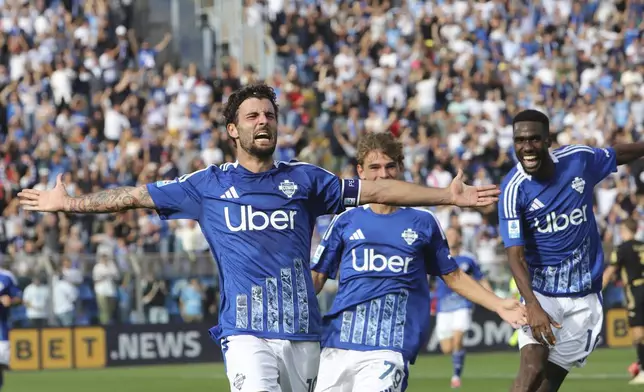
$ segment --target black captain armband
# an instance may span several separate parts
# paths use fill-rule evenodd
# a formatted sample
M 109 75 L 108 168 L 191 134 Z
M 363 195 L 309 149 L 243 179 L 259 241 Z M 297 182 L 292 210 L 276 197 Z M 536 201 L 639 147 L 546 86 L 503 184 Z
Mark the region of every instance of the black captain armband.
M 360 200 L 360 195 L 361 181 L 358 179 L 341 179 L 342 185 L 342 198 L 344 207 L 358 207 Z

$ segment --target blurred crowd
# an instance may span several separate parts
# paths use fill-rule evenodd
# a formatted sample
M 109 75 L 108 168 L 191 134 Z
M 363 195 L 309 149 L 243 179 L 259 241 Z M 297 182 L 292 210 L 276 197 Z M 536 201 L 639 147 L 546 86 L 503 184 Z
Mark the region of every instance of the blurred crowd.
M 640 0 L 490 0 L 409 0 L 319 1 L 245 0 L 245 24 L 264 25 L 277 47 L 276 72 L 264 80 L 277 90 L 280 108 L 277 160 L 298 159 L 323 166 L 346 178 L 355 175 L 356 142 L 364 132 L 392 132 L 405 145 L 405 180 L 440 187 L 448 185 L 458 169 L 463 169 L 472 184 L 497 183 L 516 162 L 512 148 L 512 115 L 522 108 L 536 108 L 550 115 L 554 145 L 578 143 L 601 146 L 639 140 L 644 127 L 644 3 Z M 225 131 L 221 107 L 231 92 L 245 84 L 260 81 L 257 70 L 227 57 L 220 72 L 155 61 L 173 38 L 169 33 L 160 43 L 143 41 L 131 27 L 130 0 L 0 0 L 0 258 L 25 286 L 46 287 L 49 297 L 43 300 L 45 290 L 32 289 L 33 303 L 49 303 L 49 322 L 68 323 L 70 306 L 57 308 L 55 298 L 74 298 L 74 323 L 92 307 L 88 322 L 130 321 L 132 308 L 144 309 L 145 319 L 163 322 L 174 316 L 192 322 L 216 313 L 216 271 L 196 221 L 161 221 L 153 211 L 134 211 L 113 215 L 36 214 L 20 210 L 15 194 L 23 187 L 48 188 L 61 172 L 69 194 L 79 195 L 105 188 L 171 179 L 181 174 L 235 159 L 233 146 Z M 444 227 L 461 227 L 464 249 L 474 253 L 499 293 L 507 289 L 508 273 L 498 232 L 495 207 L 482 212 L 443 207 L 434 209 Z M 644 162 L 636 162 L 597 186 L 597 214 L 607 253 L 621 240 L 614 224 L 631 214 L 644 224 Z M 318 222 L 313 247 L 331 219 L 323 216 Z M 333 281 L 321 299 L 323 307 L 332 299 Z M 37 306 L 31 306 L 31 318 L 42 318 Z

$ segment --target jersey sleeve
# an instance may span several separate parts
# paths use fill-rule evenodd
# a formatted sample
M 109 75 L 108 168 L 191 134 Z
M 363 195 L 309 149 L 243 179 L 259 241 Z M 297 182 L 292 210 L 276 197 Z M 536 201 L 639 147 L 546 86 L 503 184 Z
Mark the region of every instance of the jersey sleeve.
M 356 179 L 342 179 L 330 172 L 314 165 L 306 165 L 313 182 L 314 193 L 312 196 L 315 210 L 317 216 L 328 214 L 337 214 L 344 211 L 348 207 L 355 207 L 359 205 L 360 185 L 360 180 Z
M 595 185 L 600 182 L 611 174 L 617 172 L 617 166 L 616 153 L 614 149 L 610 147 L 606 148 L 592 148 L 595 154 L 589 154 L 589 161 L 587 167 L 588 173 L 594 180 Z
M 524 236 L 522 220 L 523 212 L 522 199 L 520 191 L 520 186 L 521 182 L 513 177 L 510 181 L 502 185 L 501 193 L 498 204 L 499 229 L 505 248 L 524 245 Z
M 451 256 L 449 247 L 444 233 L 437 219 L 430 212 L 430 219 L 428 219 L 429 227 L 429 242 L 425 249 L 425 263 L 428 274 L 435 276 L 440 276 L 448 274 L 458 269 L 459 268 L 455 261 Z
M 337 279 L 337 276 L 342 257 L 343 249 L 342 233 L 344 224 L 343 223 L 344 219 L 341 219 L 342 215 L 337 215 L 332 221 L 324 234 L 320 243 L 317 248 L 311 261 L 311 268 L 313 271 L 327 275 L 330 279 Z
M 160 218 L 164 220 L 171 219 L 190 219 L 197 220 L 200 218 L 201 212 L 203 190 L 207 183 L 207 180 L 210 173 L 209 169 L 204 169 L 167 181 L 158 181 L 154 183 L 147 184 L 148 191 L 155 205 Z

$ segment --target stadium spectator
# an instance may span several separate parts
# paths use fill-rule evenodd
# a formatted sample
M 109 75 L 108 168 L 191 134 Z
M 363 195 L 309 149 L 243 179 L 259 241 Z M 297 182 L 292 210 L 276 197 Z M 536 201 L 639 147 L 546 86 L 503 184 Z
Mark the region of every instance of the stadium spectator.
M 197 322 L 201 321 L 203 318 L 203 302 L 205 298 L 203 290 L 198 279 L 194 278 L 189 281 L 188 285 L 184 286 L 181 291 L 179 297 L 180 309 L 183 320 L 188 323 Z
M 114 318 L 117 304 L 118 285 L 117 281 L 119 277 L 119 272 L 110 253 L 102 252 L 98 254 L 98 259 L 93 269 L 92 273 L 99 315 L 99 320 L 101 324 L 106 325 L 112 323 Z
M 143 291 L 143 298 L 144 312 L 146 316 L 146 322 L 153 324 L 164 324 L 169 322 L 169 315 L 166 306 L 166 298 L 168 294 L 165 282 L 160 279 L 156 279 L 152 276 L 148 276 L 142 281 Z
M 74 325 L 75 319 L 75 303 L 78 298 L 78 289 L 71 283 L 63 278 L 62 274 L 53 276 L 52 283 L 53 287 L 52 288 L 53 312 L 59 326 L 68 327 Z
M 39 276 L 35 276 L 30 283 L 25 289 L 23 293 L 23 302 L 26 309 L 26 314 L 28 321 L 28 326 L 36 328 L 44 327 L 48 325 L 48 320 L 51 296 L 50 295 L 50 287 L 46 284 L 46 280 Z

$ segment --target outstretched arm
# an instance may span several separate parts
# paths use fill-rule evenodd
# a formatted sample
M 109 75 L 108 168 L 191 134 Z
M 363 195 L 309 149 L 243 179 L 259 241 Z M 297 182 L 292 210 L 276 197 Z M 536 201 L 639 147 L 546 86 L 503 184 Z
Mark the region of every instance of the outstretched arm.
M 58 175 L 55 188 L 48 190 L 24 189 L 18 195 L 21 206 L 26 210 L 46 212 L 56 212 L 61 211 L 79 213 L 106 213 L 115 212 L 138 208 L 155 208 L 155 204 L 150 195 L 146 185 L 135 187 L 121 187 L 75 197 L 69 195 L 62 181 L 62 175 Z
M 77 197 L 72 197 L 68 196 L 65 200 L 62 211 L 80 213 L 105 213 L 122 211 L 130 209 L 143 208 L 147 208 L 154 209 L 155 205 L 149 193 L 146 185 L 135 187 L 121 187 L 97 192 Z
M 471 301 L 499 314 L 504 320 L 514 325 L 524 325 L 527 321 L 525 315 L 524 310 L 517 300 L 509 299 L 503 299 L 495 295 L 493 292 L 489 291 L 467 274 L 460 269 L 458 269 L 448 274 L 440 276 L 450 288 L 455 292 Z
M 462 207 L 481 207 L 489 205 L 498 201 L 499 190 L 495 185 L 477 186 L 471 186 L 463 184 L 463 174 L 460 170 L 448 188 L 430 188 L 407 182 L 394 180 L 362 181 L 360 185 L 360 204 L 376 203 L 403 206 L 424 206 L 447 205 L 456 205 Z
M 614 151 L 615 150 L 617 165 L 627 164 L 631 162 L 640 158 L 644 157 L 644 142 L 638 142 L 634 143 L 627 143 L 617 144 L 613 146 Z

